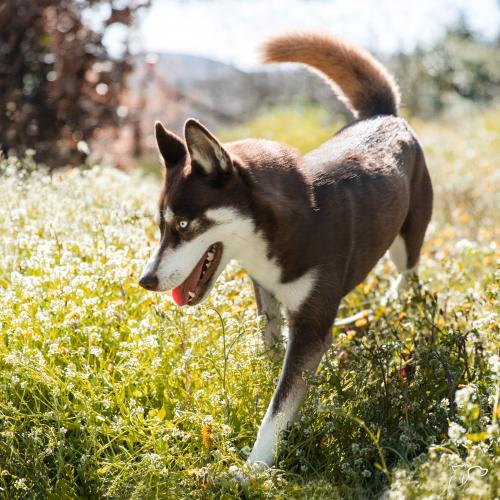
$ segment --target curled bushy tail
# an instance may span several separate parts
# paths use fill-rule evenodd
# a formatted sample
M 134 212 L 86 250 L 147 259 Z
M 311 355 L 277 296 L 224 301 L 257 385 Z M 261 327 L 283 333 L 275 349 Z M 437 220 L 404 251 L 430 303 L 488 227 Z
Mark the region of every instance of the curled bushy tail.
M 396 82 L 384 66 L 366 51 L 338 38 L 328 34 L 316 31 L 301 31 L 286 33 L 272 38 L 263 45 L 263 61 L 267 63 L 280 62 L 296 62 L 305 64 L 319 71 L 325 77 L 339 99 L 351 110 L 355 117 L 364 118 L 379 115 L 396 115 L 399 103 L 399 91 Z

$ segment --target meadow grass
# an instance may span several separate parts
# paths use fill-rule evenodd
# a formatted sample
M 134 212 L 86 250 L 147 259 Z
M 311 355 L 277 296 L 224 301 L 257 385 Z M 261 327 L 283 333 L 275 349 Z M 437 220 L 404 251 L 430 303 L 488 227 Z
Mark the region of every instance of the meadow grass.
M 1 160 L 0 243 L 0 496 L 7 498 L 373 498 L 496 498 L 500 490 L 499 385 L 498 269 L 500 109 L 469 114 L 465 120 L 412 122 L 426 151 L 436 193 L 435 212 L 420 264 L 421 278 L 401 300 L 382 307 L 379 302 L 395 272 L 386 258 L 342 303 L 340 317 L 371 307 L 372 313 L 349 327 L 332 329 L 333 345 L 316 375 L 310 378 L 311 390 L 297 424 L 290 430 L 274 468 L 252 476 L 242 487 L 232 477 L 229 466 L 243 466 L 279 374 L 279 364 L 268 357 L 263 346 L 250 283 L 244 272 L 232 263 L 205 304 L 189 310 L 175 307 L 169 296 L 144 292 L 136 280 L 159 235 L 151 219 L 159 182 L 151 178 L 100 167 L 43 174 L 30 158 Z M 308 110 L 269 112 L 247 126 L 221 133 L 227 140 L 247 135 L 264 136 L 294 144 L 304 152 L 335 130 L 320 111 Z M 295 135 L 299 125 L 308 137 Z

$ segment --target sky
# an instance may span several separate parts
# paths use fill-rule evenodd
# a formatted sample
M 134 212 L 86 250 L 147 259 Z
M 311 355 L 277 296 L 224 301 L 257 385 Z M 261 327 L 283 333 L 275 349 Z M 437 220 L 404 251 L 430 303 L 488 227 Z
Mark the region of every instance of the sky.
M 446 26 L 456 21 L 462 13 L 479 36 L 490 39 L 497 35 L 500 27 L 500 9 L 498 0 L 212 0 L 153 0 L 153 6 L 143 13 L 133 38 L 132 47 L 134 51 L 183 53 L 204 56 L 232 64 L 244 69 L 250 69 L 258 63 L 258 45 L 269 36 L 291 28 L 317 27 L 328 30 L 379 54 L 386 54 L 413 49 L 416 44 L 430 44 L 441 36 Z M 105 36 L 105 42 L 112 51 L 119 52 L 124 32 L 117 26 Z

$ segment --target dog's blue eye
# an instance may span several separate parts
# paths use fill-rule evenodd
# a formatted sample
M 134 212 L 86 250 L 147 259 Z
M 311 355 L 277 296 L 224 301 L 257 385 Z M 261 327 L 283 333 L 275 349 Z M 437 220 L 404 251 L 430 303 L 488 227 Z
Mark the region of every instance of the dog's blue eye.
M 187 220 L 183 220 L 179 221 L 179 227 L 182 229 L 186 229 L 188 227 L 189 223 Z

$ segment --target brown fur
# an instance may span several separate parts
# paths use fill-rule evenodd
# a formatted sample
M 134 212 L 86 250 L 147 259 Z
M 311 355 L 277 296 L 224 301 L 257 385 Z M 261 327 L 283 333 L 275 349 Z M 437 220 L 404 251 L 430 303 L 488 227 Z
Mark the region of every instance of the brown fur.
M 364 50 L 334 36 L 316 31 L 299 31 L 277 36 L 269 40 L 263 47 L 263 59 L 265 63 L 284 62 L 294 62 L 306 64 L 320 71 L 334 90 L 339 99 L 351 110 L 355 117 L 363 118 L 376 115 L 392 114 L 396 116 L 399 102 L 399 90 L 393 78 L 380 62 Z
M 314 32 L 300 32 L 272 38 L 263 48 L 266 62 L 302 62 L 323 73 L 338 95 L 359 119 L 345 127 L 318 148 L 302 157 L 288 146 L 263 140 L 250 139 L 221 145 L 214 136 L 200 124 L 191 120 L 186 123 L 185 141 L 157 125 L 157 141 L 166 166 L 165 182 L 160 200 L 160 211 L 170 209 L 174 215 L 174 222 L 161 221 L 162 240 L 159 251 L 147 273 L 155 273 L 165 249 L 177 245 L 189 236 L 189 232 L 181 232 L 175 222 L 177 217 L 190 220 L 197 228 L 210 208 L 227 207 L 252 220 L 259 234 L 265 236 L 268 258 L 280 264 L 280 285 L 293 282 L 312 269 L 316 272 L 313 288 L 297 309 L 288 311 L 289 339 L 281 377 L 270 405 L 271 418 L 283 410 L 289 415 L 283 425 L 289 424 L 307 391 L 302 372 L 315 370 L 331 341 L 331 329 L 341 299 L 362 281 L 399 235 L 403 239 L 407 259 L 400 272 L 410 271 L 416 266 L 427 226 L 432 212 L 432 188 L 422 149 L 413 132 L 403 119 L 397 117 L 398 91 L 393 79 L 380 63 L 363 50 L 332 36 Z M 273 325 L 278 325 L 279 305 L 271 288 L 267 289 L 253 275 L 259 307 Z M 273 459 L 259 437 L 248 461 L 271 463 Z M 141 280 L 143 287 L 153 290 L 159 285 L 156 276 L 145 274 Z M 269 330 L 264 336 L 272 346 L 280 335 Z

